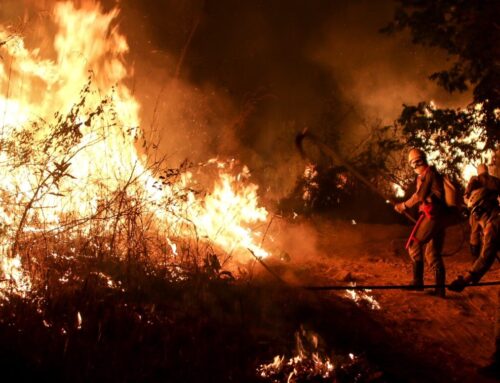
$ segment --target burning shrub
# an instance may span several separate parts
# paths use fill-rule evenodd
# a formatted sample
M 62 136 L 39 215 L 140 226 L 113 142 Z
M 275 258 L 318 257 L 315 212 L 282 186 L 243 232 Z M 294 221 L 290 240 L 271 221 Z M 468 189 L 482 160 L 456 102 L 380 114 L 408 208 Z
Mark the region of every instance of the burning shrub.
M 258 375 L 264 380 L 276 383 L 283 382 L 291 383 L 308 382 L 334 382 L 338 383 L 367 382 L 383 382 L 382 377 L 382 373 L 376 371 L 362 358 L 358 357 L 351 353 L 347 357 L 335 356 L 331 359 L 323 352 L 319 346 L 319 338 L 317 334 L 302 327 L 295 333 L 296 349 L 296 356 L 290 358 L 286 361 L 285 356 L 276 355 L 272 363 L 260 365 L 257 370 Z
M 248 248 L 260 257 L 268 254 L 257 243 L 260 233 L 258 227 L 267 221 L 267 212 L 258 202 L 257 186 L 249 182 L 249 170 L 235 161 L 212 160 L 196 165 L 186 162 L 175 168 L 167 166 L 165 159 L 156 152 L 159 143 L 147 139 L 140 128 L 139 105 L 125 81 L 132 72 L 126 65 L 127 41 L 114 24 L 119 12 L 117 8 L 105 13 L 97 2 L 84 2 L 79 9 L 70 2 L 59 2 L 54 5 L 53 17 L 47 20 L 54 31 L 54 58 L 43 57 L 38 48 L 29 49 L 20 34 L 6 27 L 0 27 L 2 57 L 9 57 L 0 63 L 0 73 L 11 73 L 0 77 L 0 84 L 10 89 L 26 89 L 21 94 L 13 93 L 0 97 L 2 128 L 0 135 L 0 150 L 2 181 L 0 185 L 0 241 L 2 258 L 20 259 L 32 277 L 33 287 L 43 286 L 47 273 L 55 266 L 53 261 L 88 258 L 98 263 L 113 258 L 128 262 L 150 262 L 164 268 L 166 273 L 175 278 L 191 271 L 210 270 L 217 276 L 223 275 L 222 267 L 229 258 L 242 263 L 249 259 Z M 217 253 L 222 259 L 213 261 Z

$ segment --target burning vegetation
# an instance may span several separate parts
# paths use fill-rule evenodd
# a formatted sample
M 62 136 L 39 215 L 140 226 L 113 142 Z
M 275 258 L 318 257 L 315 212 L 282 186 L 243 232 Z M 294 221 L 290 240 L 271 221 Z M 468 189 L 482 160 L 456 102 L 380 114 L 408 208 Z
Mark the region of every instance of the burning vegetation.
M 436 165 L 463 183 L 478 161 L 494 161 L 494 148 L 485 125 L 492 112 L 487 101 L 461 109 L 443 111 L 431 103 L 406 108 L 398 121 L 387 127 L 376 121 L 358 145 L 341 141 L 338 134 L 324 135 L 323 148 L 308 148 L 309 160 L 294 187 L 286 189 L 277 175 L 272 186 L 259 188 L 252 174 L 270 166 L 249 167 L 238 158 L 219 156 L 172 164 L 155 129 L 143 129 L 145 109 L 136 93 L 128 43 L 119 23 L 120 9 L 88 1 L 57 1 L 32 32 L 29 20 L 0 27 L 0 306 L 0 341 L 8 346 L 0 354 L 7 379 L 65 381 L 155 381 L 372 382 L 427 381 L 427 371 L 442 364 L 414 355 L 409 341 L 385 322 L 384 302 L 377 293 L 347 288 L 339 294 L 320 295 L 303 287 L 332 279 L 330 263 L 348 262 L 340 256 L 332 262 L 346 241 L 369 232 L 365 223 L 403 223 L 391 206 L 411 194 L 411 171 L 402 162 L 406 142 L 425 148 Z M 275 97 L 261 89 L 248 98 L 236 123 L 239 128 L 252 118 L 258 103 Z M 342 280 L 349 288 L 370 278 L 359 266 L 351 271 L 335 270 L 335 282 Z M 290 185 L 294 183 L 293 171 L 305 166 L 293 147 L 294 159 L 283 168 Z M 174 74 L 177 82 L 183 61 L 202 18 L 196 19 Z M 348 224 L 321 231 L 325 212 Z M 392 262 L 370 254 L 365 263 L 381 267 Z M 438 382 L 452 370 L 448 366 L 434 376 Z M 451 130 L 451 121 L 461 120 L 460 129 Z M 397 257 L 401 246 L 391 244 Z M 317 125 L 319 132 L 332 127 Z M 280 187 L 287 192 L 273 195 Z M 164 120 L 154 115 L 156 124 Z
M 140 106 L 126 82 L 132 71 L 125 64 L 129 45 L 116 24 L 118 8 L 105 13 L 98 3 L 84 1 L 79 8 L 70 2 L 57 2 L 54 6 L 49 28 L 54 34 L 45 36 L 43 49 L 27 43 L 20 26 L 2 26 L 0 30 L 1 51 L 0 80 L 4 93 L 0 98 L 1 133 L 0 137 L 1 179 L 0 191 L 1 263 L 2 326 L 16 328 L 39 341 L 53 339 L 55 349 L 67 356 L 71 354 L 71 343 L 87 342 L 89 335 L 97 348 L 113 321 L 119 321 L 122 335 L 126 328 L 135 328 L 140 332 L 135 341 L 148 337 L 148 327 L 158 328 L 168 322 L 178 324 L 177 319 L 169 318 L 169 310 L 155 307 L 163 299 L 175 304 L 165 297 L 155 303 L 141 304 L 141 291 L 151 293 L 159 288 L 169 290 L 172 295 L 185 283 L 202 284 L 212 280 L 229 283 L 239 271 L 248 274 L 247 265 L 252 256 L 266 257 L 269 253 L 261 246 L 268 216 L 266 209 L 259 205 L 256 185 L 251 183 L 249 169 L 234 160 L 207 159 L 204 163 L 193 164 L 186 161 L 177 168 L 169 168 L 156 150 L 159 144 L 140 129 Z M 48 376 L 66 380 L 73 374 L 69 371 L 52 371 Z M 86 367 L 86 379 L 93 380 L 95 367 Z M 44 367 L 52 364 L 50 357 L 41 362 Z M 189 303 L 189 299 L 180 297 L 173 301 Z M 40 367 L 30 366 L 28 374 Z M 51 59 L 45 52 L 55 52 Z M 54 43 L 47 46 L 47 37 Z
M 2 86 L 9 90 L 0 101 L 2 124 L 1 148 L 2 166 L 2 259 L 21 258 L 33 277 L 34 273 L 45 274 L 43 267 L 48 257 L 71 257 L 77 254 L 87 253 L 97 258 L 116 257 L 120 259 L 147 259 L 156 264 L 169 260 L 197 267 L 208 254 L 218 251 L 241 261 L 248 258 L 247 248 L 260 257 L 268 255 L 259 245 L 259 232 L 256 228 L 265 224 L 268 214 L 258 203 L 257 186 L 249 182 L 249 170 L 235 161 L 211 160 L 201 164 L 184 163 L 177 169 L 167 168 L 139 127 L 140 106 L 124 82 L 130 74 L 124 60 L 128 49 L 126 39 L 113 24 L 119 12 L 115 9 L 104 14 L 98 5 L 91 3 L 78 9 L 71 3 L 57 3 L 54 8 L 54 21 L 57 32 L 54 37 L 55 60 L 44 58 L 39 48 L 27 49 L 23 37 L 13 28 L 3 28 L 0 36 L 3 51 Z

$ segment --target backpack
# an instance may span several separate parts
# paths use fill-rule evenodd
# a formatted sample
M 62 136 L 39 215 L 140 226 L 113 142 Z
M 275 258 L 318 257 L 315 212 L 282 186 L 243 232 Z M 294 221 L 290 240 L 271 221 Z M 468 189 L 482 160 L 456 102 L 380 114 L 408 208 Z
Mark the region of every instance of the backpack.
M 460 206 L 459 195 L 456 185 L 453 182 L 447 175 L 443 175 L 444 197 L 444 199 L 446 206 L 451 207 L 456 207 Z

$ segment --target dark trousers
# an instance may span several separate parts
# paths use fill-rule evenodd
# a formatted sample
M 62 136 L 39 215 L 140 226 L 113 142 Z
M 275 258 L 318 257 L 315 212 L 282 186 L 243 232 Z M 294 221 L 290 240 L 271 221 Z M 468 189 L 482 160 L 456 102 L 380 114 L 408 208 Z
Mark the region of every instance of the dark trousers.
M 425 260 L 432 270 L 436 270 L 436 268 L 444 268 L 444 265 L 442 257 L 442 252 L 445 236 L 445 224 L 443 219 L 439 218 L 431 218 L 425 215 L 420 221 L 419 219 L 418 227 L 414 228 L 412 239 L 410 240 L 408 248 L 409 254 L 413 262 L 419 262 L 423 261 L 425 255 Z

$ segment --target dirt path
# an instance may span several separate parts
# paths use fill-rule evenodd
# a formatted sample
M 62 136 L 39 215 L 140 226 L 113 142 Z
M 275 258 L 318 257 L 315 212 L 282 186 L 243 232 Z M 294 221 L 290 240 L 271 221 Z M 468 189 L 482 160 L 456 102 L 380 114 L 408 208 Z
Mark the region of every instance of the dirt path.
M 495 287 L 468 288 L 461 294 L 449 292 L 444 300 L 422 292 L 392 291 L 376 291 L 369 293 L 380 305 L 380 309 L 373 310 L 373 317 L 397 336 L 413 345 L 416 353 L 422 353 L 452 371 L 457 371 L 457 376 L 450 377 L 450 381 L 460 381 L 489 382 L 475 372 L 476 368 L 487 363 L 494 348 L 494 323 L 497 291 Z M 312 218 L 296 224 L 287 230 L 288 239 L 285 251 L 291 256 L 289 261 L 284 260 L 282 274 L 290 283 L 329 284 L 352 281 L 358 284 L 407 284 L 411 278 L 411 267 L 404 246 L 410 228 L 405 226 L 373 225 L 334 222 L 319 218 Z M 471 263 L 466 240 L 458 254 L 445 258 L 448 282 L 466 271 Z M 450 252 L 457 248 L 464 235 L 459 225 L 449 229 L 444 252 Z M 485 277 L 483 281 L 500 280 L 500 268 L 496 264 Z M 426 270 L 426 283 L 433 283 L 433 276 Z M 292 238 L 308 237 L 298 242 Z M 322 292 L 321 294 L 346 294 L 340 293 Z M 459 379 L 465 374 L 467 378 Z

